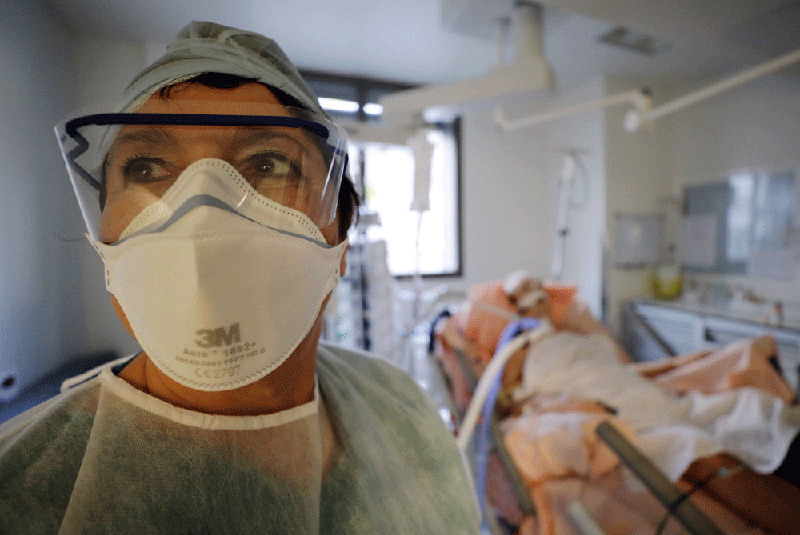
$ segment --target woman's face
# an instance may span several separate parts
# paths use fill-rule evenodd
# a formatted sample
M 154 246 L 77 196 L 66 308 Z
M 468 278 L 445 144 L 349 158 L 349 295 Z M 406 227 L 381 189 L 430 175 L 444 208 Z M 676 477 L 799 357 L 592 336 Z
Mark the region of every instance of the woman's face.
M 229 126 L 220 127 L 131 125 L 121 129 L 109 150 L 104 169 L 106 196 L 100 224 L 100 240 L 108 244 L 116 241 L 134 217 L 162 196 L 189 165 L 203 158 L 217 158 L 230 163 L 261 195 L 311 216 L 322 195 L 328 173 L 328 164 L 312 134 L 300 128 Z M 269 109 L 269 115 L 290 117 L 290 113 L 267 87 L 256 83 L 248 83 L 233 89 L 217 89 L 194 83 L 184 83 L 174 87 L 166 99 L 155 93 L 138 109 L 138 113 L 188 114 L 264 115 L 265 109 Z M 321 229 L 329 244 L 337 243 L 337 221 Z

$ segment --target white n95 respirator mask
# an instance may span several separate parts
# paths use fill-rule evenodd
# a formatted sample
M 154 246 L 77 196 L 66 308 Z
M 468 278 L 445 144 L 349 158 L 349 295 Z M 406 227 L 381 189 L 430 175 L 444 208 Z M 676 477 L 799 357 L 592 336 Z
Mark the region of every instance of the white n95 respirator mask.
M 111 245 L 91 241 L 105 263 L 107 289 L 116 297 L 144 351 L 160 370 L 178 383 L 198 390 L 215 391 L 239 388 L 266 376 L 286 360 L 312 328 L 324 300 L 338 282 L 346 242 L 333 246 L 326 243 L 321 231 L 302 213 L 257 195 L 234 167 L 219 159 L 203 159 L 189 166 L 160 199 L 132 219 L 118 241 Z

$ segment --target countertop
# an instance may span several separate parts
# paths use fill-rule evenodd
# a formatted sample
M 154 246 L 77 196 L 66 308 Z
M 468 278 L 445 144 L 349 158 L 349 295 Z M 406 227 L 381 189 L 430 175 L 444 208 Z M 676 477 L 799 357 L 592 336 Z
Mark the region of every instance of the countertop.
M 661 306 L 708 316 L 712 316 L 751 323 L 758 326 L 791 331 L 800 335 L 800 314 L 784 311 L 783 323 L 777 324 L 774 320 L 774 312 L 770 314 L 770 307 L 765 304 L 739 307 L 733 306 L 717 306 L 706 304 L 689 302 L 679 299 L 667 301 L 650 298 L 634 299 L 638 303 Z

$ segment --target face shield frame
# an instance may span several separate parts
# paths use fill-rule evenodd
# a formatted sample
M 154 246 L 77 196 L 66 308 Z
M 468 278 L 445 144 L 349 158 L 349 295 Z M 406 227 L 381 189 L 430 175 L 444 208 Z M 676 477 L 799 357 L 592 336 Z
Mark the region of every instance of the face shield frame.
M 128 112 L 90 113 L 67 120 L 56 126 L 56 133 L 89 233 L 93 239 L 98 239 L 99 222 L 102 216 L 104 185 L 103 169 L 109 148 L 116 135 L 113 131 L 114 127 L 136 126 L 193 127 L 268 127 L 301 129 L 313 135 L 328 167 L 328 172 L 320 201 L 321 209 L 317 215 L 306 214 L 320 229 L 335 221 L 338 204 L 338 193 L 348 165 L 347 146 L 347 135 L 344 129 L 333 123 L 306 110 L 289 107 L 279 107 L 293 116 L 272 115 L 188 113 L 148 113 Z M 91 143 L 80 131 L 88 127 L 100 127 L 104 129 L 100 138 L 98 152 L 93 157 L 90 153 Z M 88 158 L 92 165 L 82 165 L 78 160 L 82 157 Z M 66 147 L 69 140 L 76 144 L 72 148 Z

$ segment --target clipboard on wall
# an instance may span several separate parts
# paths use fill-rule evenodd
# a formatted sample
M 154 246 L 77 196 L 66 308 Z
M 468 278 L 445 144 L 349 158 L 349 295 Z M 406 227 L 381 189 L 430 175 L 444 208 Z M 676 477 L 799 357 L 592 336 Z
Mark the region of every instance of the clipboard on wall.
M 616 214 L 614 224 L 614 265 L 618 268 L 631 269 L 644 267 L 655 264 L 661 259 L 665 234 L 665 216 L 656 214 Z

